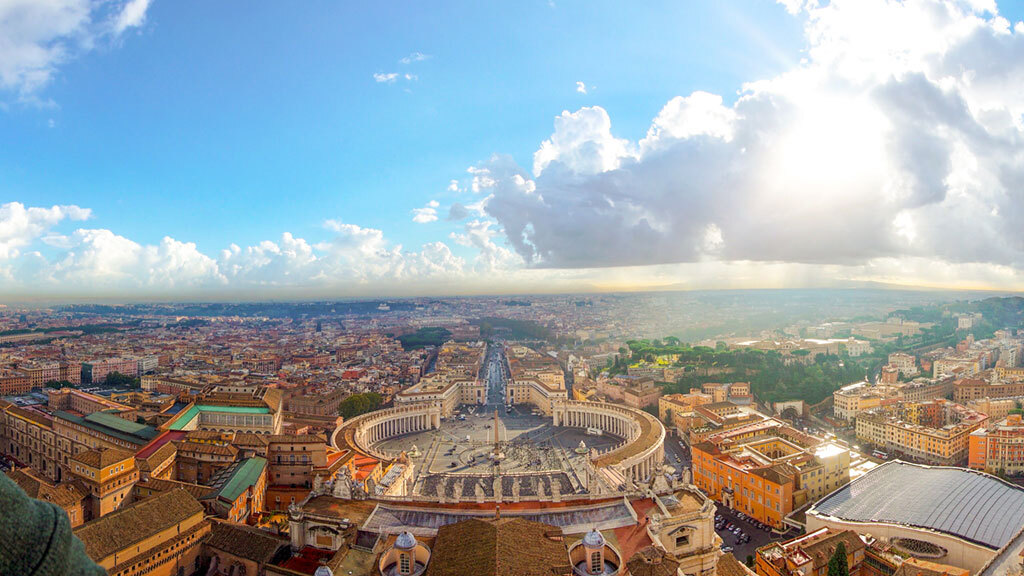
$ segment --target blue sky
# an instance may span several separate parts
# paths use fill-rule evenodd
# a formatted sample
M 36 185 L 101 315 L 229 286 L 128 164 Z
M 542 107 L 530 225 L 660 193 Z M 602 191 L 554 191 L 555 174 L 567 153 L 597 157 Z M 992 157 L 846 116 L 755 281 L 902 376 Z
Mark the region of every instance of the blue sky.
M 410 210 L 444 194 L 450 179 L 463 177 L 467 167 L 501 151 L 527 162 L 539 143 L 551 132 L 552 118 L 563 110 L 599 103 L 614 115 L 617 131 L 632 138 L 642 135 L 653 116 L 670 97 L 697 89 L 732 95 L 746 78 L 770 76 L 781 69 L 779 58 L 799 58 L 799 23 L 773 2 L 754 0 L 728 6 L 702 2 L 653 2 L 643 10 L 624 10 L 619 2 L 568 2 L 454 3 L 437 8 L 403 2 L 352 8 L 354 3 L 314 2 L 300 12 L 287 3 L 153 2 L 144 27 L 113 45 L 66 64 L 45 92 L 56 108 L 11 107 L 2 117 L 4 197 L 93 207 L 95 223 L 142 242 L 157 242 L 165 234 L 194 240 L 202 249 L 219 250 L 229 243 L 254 243 L 285 231 L 318 228 L 325 216 L 388 230 L 402 223 L 401 241 L 419 244 L 437 231 L 408 226 Z M 379 84 L 371 76 L 379 72 L 415 73 L 417 81 Z M 430 58 L 404 66 L 398 60 L 418 51 Z M 577 80 L 594 86 L 586 96 L 575 91 Z
M 486 228 L 508 275 L 527 289 L 545 281 L 542 268 L 562 287 L 601 288 L 594 278 L 616 276 L 615 286 L 637 274 L 659 278 L 652 285 L 688 285 L 697 265 L 735 268 L 735 262 L 756 262 L 755 266 L 842 266 L 837 278 L 885 280 L 897 272 L 871 273 L 879 258 L 904 259 L 901 278 L 911 278 L 921 266 L 907 268 L 905 258 L 941 259 L 978 267 L 1005 266 L 1016 283 L 1016 253 L 993 262 L 931 246 L 923 252 L 885 247 L 862 254 L 766 254 L 741 250 L 729 255 L 684 253 L 631 261 L 576 255 L 560 244 L 543 245 L 539 235 L 522 247 L 504 237 L 517 218 L 495 206 L 471 218 L 448 223 L 445 218 L 450 204 L 480 202 L 485 195 L 447 189 L 454 178 L 463 190 L 471 185 L 467 168 L 487 166 L 493 154 L 507 154 L 528 177 L 540 142 L 553 137 L 554 119 L 564 111 L 600 109 L 610 120 L 613 137 L 637 146 L 668 101 L 700 91 L 722 96 L 722 109 L 733 110 L 744 83 L 777 78 L 817 63 L 806 27 L 829 16 L 765 0 L 621 3 L 557 1 L 398 3 L 288 3 L 130 1 L 95 5 L 81 0 L 46 0 L 43 4 L 86 11 L 84 19 L 69 30 L 35 31 L 38 46 L 62 48 L 44 67 L 46 80 L 34 84 L 8 76 L 0 84 L 0 202 L 18 202 L 27 207 L 77 206 L 91 210 L 88 220 L 59 217 L 27 242 L 20 238 L 7 269 L 11 296 L 60 281 L 52 266 L 88 252 L 81 240 L 70 239 L 75 229 L 106 230 L 142 247 L 159 245 L 164 237 L 195 244 L 195 250 L 213 260 L 233 243 L 243 250 L 288 233 L 314 246 L 354 231 L 323 225 L 329 220 L 381 232 L 388 248 L 418 251 L 424 243 L 443 242 L 468 270 L 483 249 L 471 241 L 470 221 Z M 111 294 L 160 292 L 129 265 L 115 282 L 97 281 L 97 289 Z M 638 153 L 592 174 L 554 153 L 589 191 L 603 185 L 594 179 L 646 161 Z M 381 282 L 407 278 L 390 270 L 372 278 L 337 273 L 333 286 L 363 285 L 368 292 Z M 714 219 L 700 223 L 699 235 L 724 236 L 726 248 L 737 234 Z M 558 218 L 559 213 L 531 212 L 517 238 L 543 230 L 542 218 Z M 934 0 L 990 25 L 995 13 L 963 8 L 966 3 Z M 438 221 L 414 224 L 412 211 L 436 200 Z M 1012 24 L 1021 18 L 1021 4 L 1000 3 L 998 13 Z M 138 10 L 127 27 L 106 26 L 132 5 Z M 564 191 L 565 183 L 533 173 L 538 186 Z M 701 201 L 684 194 L 672 206 L 682 214 Z M 478 262 L 474 282 L 489 273 L 493 268 Z M 45 262 L 18 265 L 32 252 Z M 600 133 L 579 147 L 602 146 Z M 397 74 L 393 82 L 378 82 L 374 75 Z M 694 234 L 663 238 L 671 246 Z M 724 287 L 738 274 L 722 270 Z M 698 192 L 705 198 L 717 196 L 713 186 Z M 975 286 L 991 282 L 987 276 L 970 281 Z M 279 284 L 274 277 L 260 277 L 259 283 Z M 363 266 L 346 255 L 349 269 Z M 576 207 L 565 218 L 582 217 Z M 187 284 L 202 292 L 208 284 Z

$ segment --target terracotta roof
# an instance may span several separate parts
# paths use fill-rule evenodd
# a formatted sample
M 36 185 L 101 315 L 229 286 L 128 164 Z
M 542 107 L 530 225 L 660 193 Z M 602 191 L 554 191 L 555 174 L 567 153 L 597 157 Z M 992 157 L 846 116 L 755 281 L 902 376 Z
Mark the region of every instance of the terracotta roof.
M 176 444 L 177 452 L 185 453 L 208 454 L 216 454 L 232 456 L 233 457 L 237 455 L 238 449 L 230 445 L 211 444 L 191 442 L 181 442 Z
M 78 454 L 72 457 L 72 460 L 79 462 L 87 466 L 98 469 L 110 466 L 126 460 L 130 460 L 134 458 L 133 453 L 123 450 L 115 448 L 105 448 L 103 449 L 93 449 Z
M 680 564 L 661 549 L 651 545 L 637 551 L 629 560 L 626 565 L 630 576 L 676 576 Z M 743 575 L 726 574 L 719 571 L 720 576 L 747 576 Z
M 216 521 L 213 525 L 209 538 L 205 541 L 205 546 L 241 558 L 264 564 L 269 563 L 282 548 L 290 545 L 288 540 L 257 528 L 242 525 Z
M 173 490 L 168 492 L 149 498 L 78 527 L 72 532 L 84 543 L 86 552 L 90 558 L 98 562 L 118 551 L 125 550 L 168 528 L 197 514 L 202 515 L 205 508 L 185 490 Z
M 245 447 L 252 446 L 266 446 L 269 440 L 266 434 L 246 433 L 236 432 L 232 441 L 232 444 Z
M 16 405 L 10 404 L 6 410 L 8 413 L 47 428 L 52 427 L 52 418 L 48 415 L 35 409 L 24 408 Z
M 721 453 L 718 447 L 713 443 L 705 440 L 697 443 L 693 444 L 692 449 L 706 453 L 712 455 L 716 455 Z
M 159 448 L 149 456 L 145 458 L 136 458 L 136 462 L 140 469 L 144 469 L 148 471 L 154 470 L 167 460 L 175 456 L 177 449 L 173 442 L 168 442 Z
M 136 490 L 147 489 L 160 493 L 181 489 L 185 490 L 198 500 L 211 492 L 211 487 L 172 480 L 155 478 L 151 478 L 147 480 L 137 482 L 135 486 Z
M 754 576 L 754 572 L 739 561 L 730 553 L 725 553 L 719 558 L 717 566 L 717 576 Z M 640 576 L 635 573 L 632 573 L 631 576 Z
M 776 464 L 769 467 L 755 469 L 751 470 L 751 473 L 778 485 L 782 485 L 792 481 L 795 475 L 788 464 Z
M 50 502 L 62 508 L 73 506 L 82 501 L 87 495 L 85 488 L 76 483 L 66 482 L 55 485 L 50 484 L 30 474 L 20 470 L 12 470 L 7 473 L 8 478 L 15 482 L 30 497 Z
M 426 572 L 426 576 L 476 576 L 480 574 L 527 576 L 550 576 L 554 574 L 567 574 L 572 572 L 565 543 L 561 539 L 562 534 L 559 528 L 545 524 L 517 518 L 507 518 L 486 520 L 473 518 L 453 524 L 442 526 L 438 530 L 431 559 Z
M 829 532 L 810 543 L 801 545 L 801 550 L 812 559 L 816 570 L 827 565 L 839 542 L 843 542 L 848 555 L 866 547 L 856 532 L 849 530 L 844 530 L 840 532 Z

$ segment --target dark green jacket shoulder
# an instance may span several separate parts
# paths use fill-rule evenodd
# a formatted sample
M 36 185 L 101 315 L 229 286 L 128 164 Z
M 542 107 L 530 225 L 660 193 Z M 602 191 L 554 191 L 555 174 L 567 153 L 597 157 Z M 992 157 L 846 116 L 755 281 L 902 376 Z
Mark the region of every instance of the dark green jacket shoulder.
M 4 474 L 0 473 L 0 574 L 7 576 L 103 576 L 107 573 L 86 555 L 83 543 L 73 535 L 67 515 L 62 509 L 51 503 L 29 498 L 24 491 Z

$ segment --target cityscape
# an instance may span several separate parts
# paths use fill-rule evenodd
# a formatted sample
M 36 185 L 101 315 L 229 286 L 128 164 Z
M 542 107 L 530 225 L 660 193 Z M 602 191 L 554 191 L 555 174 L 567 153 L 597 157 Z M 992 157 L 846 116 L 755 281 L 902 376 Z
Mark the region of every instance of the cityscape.
M 1024 228 L 1024 3 L 1009 0 L 657 0 L 634 4 L 581 0 L 407 3 L 120 0 L 0 0 L 0 576 L 1024 576 Z
M 748 332 L 746 317 L 781 295 L 747 293 L 722 324 L 707 328 L 722 303 L 703 294 L 682 293 L 363 300 L 285 304 L 81 304 L 0 310 L 0 456 L 6 476 L 28 495 L 59 507 L 89 557 L 110 574 L 457 574 L 751 574 L 784 576 L 824 569 L 842 542 L 851 574 L 1001 574 L 1019 571 L 1024 542 L 1024 298 L 983 296 L 967 300 L 929 292 L 860 293 L 887 312 L 815 317 L 816 299 L 846 296 L 826 290 L 793 307 L 792 323 Z M 691 324 L 719 335 L 691 342 L 660 335 L 670 314 L 645 322 L 637 312 L 686 308 Z

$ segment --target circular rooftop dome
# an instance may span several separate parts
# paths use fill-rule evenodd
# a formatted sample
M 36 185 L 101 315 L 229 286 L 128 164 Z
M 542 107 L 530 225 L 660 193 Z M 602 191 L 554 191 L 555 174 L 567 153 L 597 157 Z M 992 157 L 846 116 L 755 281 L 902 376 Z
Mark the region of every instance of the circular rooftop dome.
M 605 546 L 605 540 L 601 533 L 594 529 L 593 529 L 585 535 L 582 541 L 585 547 L 592 548 L 600 548 Z
M 410 551 L 416 547 L 416 540 L 413 534 L 407 531 L 402 531 L 397 537 L 394 546 L 396 549 Z

